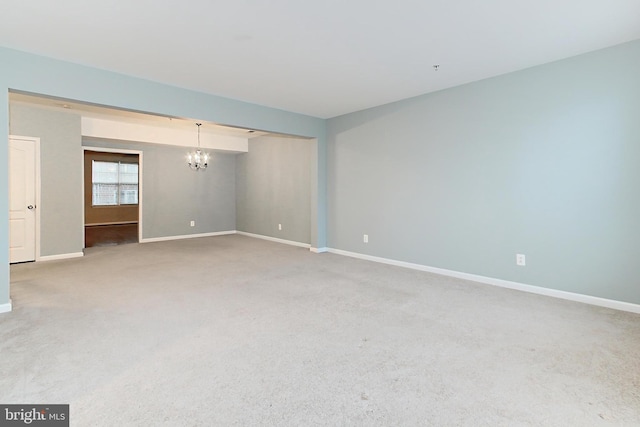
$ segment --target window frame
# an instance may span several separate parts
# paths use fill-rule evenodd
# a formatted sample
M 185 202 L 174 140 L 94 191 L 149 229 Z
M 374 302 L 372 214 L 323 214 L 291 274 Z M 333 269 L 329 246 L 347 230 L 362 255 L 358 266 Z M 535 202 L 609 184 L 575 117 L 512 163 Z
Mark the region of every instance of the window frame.
M 92 170 L 91 177 L 91 207 L 96 208 L 130 207 L 139 206 L 140 186 L 140 170 L 139 163 L 135 162 L 106 160 L 101 160 L 91 159 L 91 166 Z M 98 182 L 94 181 L 95 169 L 95 163 L 109 163 L 117 165 L 117 182 Z M 94 196 L 95 186 L 96 184 L 101 185 L 112 185 L 116 186 L 116 204 L 96 204 Z M 135 165 L 137 170 L 136 177 L 136 183 L 122 182 L 121 175 L 122 174 L 121 165 Z M 131 186 L 136 185 L 136 203 L 122 203 L 121 193 L 124 186 Z

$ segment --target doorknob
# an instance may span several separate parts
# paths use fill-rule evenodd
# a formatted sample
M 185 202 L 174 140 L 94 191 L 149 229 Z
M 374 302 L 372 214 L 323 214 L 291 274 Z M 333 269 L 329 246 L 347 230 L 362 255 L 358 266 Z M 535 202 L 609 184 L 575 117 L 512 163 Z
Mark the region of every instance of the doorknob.
M 34 206 L 33 205 L 29 205 L 26 207 L 30 210 L 33 210 L 34 208 Z

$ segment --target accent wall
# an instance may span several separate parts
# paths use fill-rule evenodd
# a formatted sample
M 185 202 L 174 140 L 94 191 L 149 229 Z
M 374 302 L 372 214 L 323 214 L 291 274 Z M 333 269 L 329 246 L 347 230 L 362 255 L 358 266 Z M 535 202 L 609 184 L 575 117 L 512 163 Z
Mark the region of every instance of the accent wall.
M 206 171 L 194 171 L 189 168 L 186 161 L 187 148 L 164 145 L 126 141 L 101 140 L 92 138 L 83 138 L 82 146 L 89 147 L 142 151 L 142 238 L 146 239 L 229 231 L 234 231 L 236 226 L 235 179 L 235 154 L 211 152 L 212 156 Z M 195 221 L 195 227 L 190 226 L 191 220 Z
M 311 176 L 311 154 L 315 141 L 304 139 L 285 137 L 263 136 L 249 139 L 249 152 L 237 155 L 236 178 L 237 230 L 301 243 L 310 244 Z

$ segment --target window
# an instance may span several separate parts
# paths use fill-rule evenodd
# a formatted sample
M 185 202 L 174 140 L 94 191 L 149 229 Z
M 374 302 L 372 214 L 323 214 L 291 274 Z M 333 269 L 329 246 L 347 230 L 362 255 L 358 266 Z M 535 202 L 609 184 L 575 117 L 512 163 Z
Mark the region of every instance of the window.
M 92 160 L 92 206 L 99 206 L 133 205 L 138 204 L 138 164 L 133 163 L 113 162 L 100 161 Z

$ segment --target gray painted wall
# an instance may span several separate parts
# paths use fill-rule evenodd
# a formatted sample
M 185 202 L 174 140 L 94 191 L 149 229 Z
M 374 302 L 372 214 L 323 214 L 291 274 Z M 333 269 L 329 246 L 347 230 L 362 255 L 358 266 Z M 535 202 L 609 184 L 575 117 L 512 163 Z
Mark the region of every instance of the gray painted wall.
M 533 285 L 640 304 L 640 279 L 637 272 L 640 255 L 640 77 L 640 40 L 596 52 L 332 119 L 328 123 L 328 243 L 334 248 Z M 515 253 L 526 254 L 527 267 L 518 267 L 515 263 Z M 362 243 L 364 234 L 369 234 L 370 244 Z
M 212 158 L 206 171 L 193 171 L 187 166 L 186 157 L 188 148 L 122 141 L 110 141 L 86 138 L 81 142 L 84 146 L 105 148 L 138 150 L 143 152 L 143 181 L 142 193 L 143 209 L 142 216 L 143 238 L 152 238 L 236 230 L 235 180 L 235 154 L 211 152 Z M 191 220 L 195 221 L 195 228 L 188 225 Z
M 12 105 L 10 109 L 10 133 L 17 136 L 40 137 L 41 169 L 41 202 L 39 207 L 41 226 L 41 256 L 64 254 L 81 252 L 83 248 L 83 231 L 82 227 L 83 213 L 80 208 L 82 203 L 81 144 L 81 124 L 79 115 L 20 105 Z
M 310 244 L 311 212 L 311 155 L 314 142 L 310 140 L 278 137 L 258 137 L 249 140 L 249 152 L 237 155 L 236 177 L 237 195 L 237 230 Z M 278 230 L 278 224 L 282 224 L 282 231 Z

